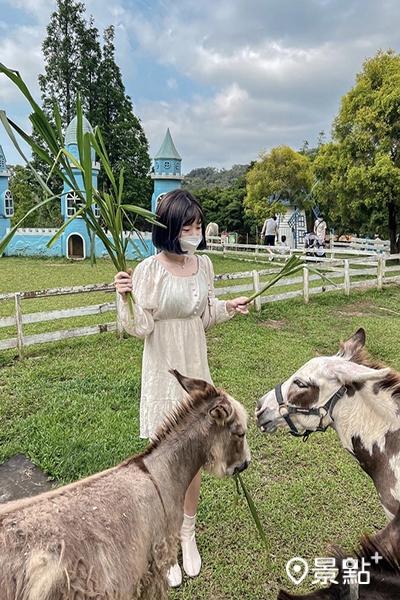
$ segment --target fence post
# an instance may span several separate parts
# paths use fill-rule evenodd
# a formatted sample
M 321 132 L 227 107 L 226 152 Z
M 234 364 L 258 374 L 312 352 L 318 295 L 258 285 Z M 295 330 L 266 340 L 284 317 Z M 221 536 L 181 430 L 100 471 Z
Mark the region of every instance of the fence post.
M 378 291 L 382 291 L 383 287 L 383 279 L 385 267 L 385 259 L 383 255 L 380 255 L 378 259 L 377 270 L 377 287 Z
M 346 296 L 350 296 L 350 277 L 349 260 L 345 258 L 344 263 L 344 291 Z
M 303 269 L 303 299 L 305 304 L 308 304 L 309 300 L 309 272 L 308 270 L 305 266 Z
M 259 273 L 257 270 L 253 270 L 252 275 L 253 273 L 253 283 L 254 293 L 258 292 L 260 288 L 259 281 Z M 261 296 L 258 296 L 254 301 L 255 310 L 257 311 L 261 311 Z
M 17 337 L 17 341 L 19 356 L 22 359 L 24 356 L 24 344 L 22 326 L 22 321 L 21 298 L 21 294 L 17 292 L 15 295 L 15 311 L 16 319 Z

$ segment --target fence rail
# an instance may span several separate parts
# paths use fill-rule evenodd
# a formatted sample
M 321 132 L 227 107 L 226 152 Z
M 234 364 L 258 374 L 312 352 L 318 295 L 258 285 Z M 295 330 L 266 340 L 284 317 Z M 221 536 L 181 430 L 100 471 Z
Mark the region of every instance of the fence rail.
M 92 335 L 116 330 L 121 336 L 122 328 L 118 315 L 118 294 L 114 302 L 104 302 L 87 306 L 27 313 L 21 309 L 29 299 L 39 299 L 59 296 L 99 292 L 111 292 L 115 294 L 114 284 L 95 284 L 83 286 L 4 294 L 0 295 L 0 302 L 14 300 L 14 314 L 0 318 L 0 328 L 16 327 L 16 335 L 0 340 L 0 350 L 17 348 L 20 359 L 24 356 L 24 349 L 30 345 Z M 387 263 L 400 261 L 400 255 L 375 254 L 373 259 L 367 256 L 357 259 L 319 259 L 319 267 L 330 280 L 340 280 L 336 283 L 328 284 L 323 280 L 321 286 L 309 287 L 320 277 L 304 268 L 302 276 L 283 279 L 278 284 L 280 288 L 290 287 L 295 289 L 275 294 L 265 295 L 256 299 L 255 310 L 261 310 L 261 304 L 303 296 L 305 304 L 309 302 L 310 295 L 326 292 L 343 290 L 346 295 L 350 294 L 351 289 L 376 287 L 379 291 L 386 283 L 400 283 L 400 264 L 388 265 Z M 270 264 L 268 269 L 232 273 L 215 276 L 216 296 L 223 296 L 258 291 L 262 285 L 261 280 L 277 272 L 275 265 L 285 259 L 277 256 L 276 263 Z M 25 325 L 78 317 L 108 313 L 114 312 L 114 319 L 108 323 L 95 324 L 30 335 L 25 335 L 23 329 Z M 236 282 L 247 278 L 252 282 L 237 285 Z M 313 257 L 306 257 L 310 261 L 317 260 Z M 357 282 L 356 277 L 362 278 Z

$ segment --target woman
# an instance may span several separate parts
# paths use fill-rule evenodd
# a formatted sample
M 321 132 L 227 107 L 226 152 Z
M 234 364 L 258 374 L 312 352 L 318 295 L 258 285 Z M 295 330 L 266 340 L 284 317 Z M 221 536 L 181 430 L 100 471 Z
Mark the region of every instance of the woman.
M 204 216 L 199 203 L 189 192 L 178 189 L 163 195 L 156 210 L 159 220 L 166 228 L 154 226 L 152 236 L 153 244 L 161 252 L 147 258 L 137 265 L 134 271 L 120 272 L 115 276 L 115 286 L 124 301 L 122 315 L 125 330 L 132 335 L 144 339 L 140 416 L 140 437 L 151 438 L 164 419 L 179 403 L 182 393 L 178 381 L 167 372 L 172 367 L 187 376 L 212 382 L 208 364 L 205 330 L 216 324 L 226 321 L 237 313 L 248 314 L 247 298 L 241 297 L 225 301 L 216 299 L 214 291 L 214 274 L 211 260 L 205 255 L 196 256 L 194 251 L 206 249 Z M 184 508 L 184 518 L 181 533 L 183 568 L 190 577 L 198 576 L 201 568 L 201 560 L 195 540 L 195 522 L 200 490 L 201 476 L 200 471 L 190 484 L 185 497 Z M 180 567 L 178 563 L 169 570 L 169 579 L 172 586 L 180 585 L 182 578 Z M 133 292 L 134 301 L 132 321 L 126 302 L 127 292 Z

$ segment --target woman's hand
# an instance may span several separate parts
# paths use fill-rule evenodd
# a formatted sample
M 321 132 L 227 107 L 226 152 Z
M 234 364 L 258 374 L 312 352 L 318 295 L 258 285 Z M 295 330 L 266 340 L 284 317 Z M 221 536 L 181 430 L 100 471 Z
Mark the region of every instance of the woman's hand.
M 126 293 L 132 292 L 132 273 L 133 273 L 132 269 L 128 269 L 127 272 L 122 272 L 124 271 L 119 272 L 115 275 L 114 282 L 116 289 L 121 295 L 124 301 L 126 297 Z
M 226 306 L 227 310 L 229 313 L 238 312 L 242 314 L 249 314 L 248 307 L 251 303 L 247 304 L 247 297 L 239 297 L 234 299 L 228 300 L 226 302 Z

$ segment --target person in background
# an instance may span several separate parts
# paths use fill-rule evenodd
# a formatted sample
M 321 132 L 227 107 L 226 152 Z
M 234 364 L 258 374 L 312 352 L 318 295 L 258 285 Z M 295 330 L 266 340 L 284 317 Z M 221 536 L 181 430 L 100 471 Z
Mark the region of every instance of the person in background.
M 285 254 L 289 252 L 289 247 L 287 243 L 287 240 L 286 235 L 283 234 L 281 237 L 281 241 L 276 244 L 276 251 L 280 254 Z
M 178 189 L 165 194 L 160 201 L 156 210 L 159 222 L 167 227 L 153 226 L 152 242 L 160 252 L 141 261 L 133 271 L 119 272 L 115 277 L 115 286 L 123 300 L 121 315 L 124 328 L 130 334 L 144 340 L 140 412 L 140 436 L 151 440 L 167 415 L 173 411 L 182 397 L 182 390 L 178 382 L 168 371 L 173 368 L 189 377 L 202 379 L 212 383 L 208 362 L 205 331 L 216 324 L 225 322 L 238 313 L 248 314 L 247 297 L 240 297 L 228 300 L 217 300 L 214 290 L 214 272 L 210 258 L 206 255 L 196 255 L 194 251 L 206 249 L 204 216 L 201 207 L 195 197 L 185 190 Z M 194 577 L 200 573 L 201 559 L 195 539 L 195 522 L 200 490 L 201 476 L 200 471 L 189 485 L 184 502 L 184 519 L 181 532 L 183 567 L 187 575 Z M 177 563 L 169 571 L 168 575 L 171 586 L 176 587 L 182 582 L 181 568 Z M 129 291 L 133 293 L 134 300 L 132 320 L 127 304 L 126 295 Z
M 277 222 L 277 216 L 273 214 L 273 216 L 265 220 L 262 229 L 261 234 L 261 238 L 266 246 L 275 246 L 275 241 L 279 243 L 279 232 Z
M 314 226 L 314 232 L 316 235 L 321 244 L 325 244 L 326 232 L 327 225 L 325 221 L 322 212 L 315 221 Z

